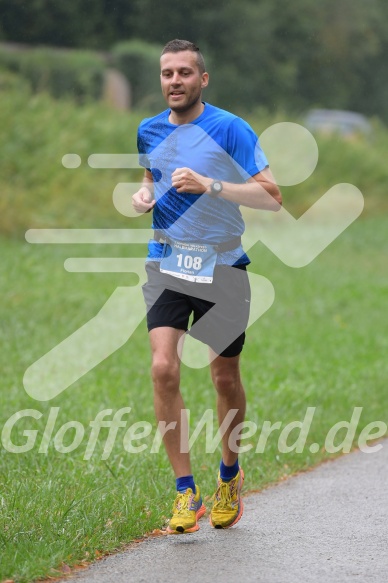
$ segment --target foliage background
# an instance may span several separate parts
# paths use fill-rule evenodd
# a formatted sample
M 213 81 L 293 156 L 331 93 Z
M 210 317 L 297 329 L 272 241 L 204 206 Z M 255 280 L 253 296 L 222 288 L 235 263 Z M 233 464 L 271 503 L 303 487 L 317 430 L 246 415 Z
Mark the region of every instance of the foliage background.
M 388 48 L 388 4 L 383 0 L 270 0 L 214 0 L 210 3 L 204 0 L 190 1 L 162 0 L 74 0 L 67 2 L 52 0 L 0 0 L 0 40 L 17 43 L 93 49 L 108 53 L 116 43 L 135 39 L 160 47 L 172 38 L 187 38 L 197 43 L 205 54 L 212 79 L 207 98 L 222 107 L 246 111 L 261 105 L 272 111 L 282 108 L 299 112 L 307 107 L 316 106 L 355 110 L 371 116 L 377 115 L 388 122 L 388 78 L 386 71 Z

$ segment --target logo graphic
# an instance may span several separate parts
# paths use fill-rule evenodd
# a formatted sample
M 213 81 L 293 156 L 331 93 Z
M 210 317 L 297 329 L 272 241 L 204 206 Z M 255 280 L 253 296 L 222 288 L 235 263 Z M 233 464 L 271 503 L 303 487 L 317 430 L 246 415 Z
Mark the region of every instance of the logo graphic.
M 70 258 L 63 265 L 68 272 L 130 272 L 138 275 L 138 284 L 131 287 L 118 287 L 94 317 L 37 360 L 26 370 L 23 381 L 27 394 L 38 401 L 48 401 L 58 395 L 126 343 L 145 317 L 145 309 L 141 287 L 146 281 L 143 258 Z M 361 214 L 364 202 L 362 194 L 354 185 L 345 183 L 332 186 L 297 220 L 283 206 L 277 212 L 257 211 L 257 223 L 248 220 L 243 238 L 244 252 L 260 241 L 286 265 L 293 268 L 300 268 L 309 264 Z M 297 185 L 307 179 L 313 172 L 318 161 L 318 148 L 314 137 L 301 125 L 285 122 L 272 125 L 261 135 L 260 142 L 269 159 L 272 171 L 279 186 Z M 179 158 L 185 151 L 189 152 L 195 167 L 196 160 L 194 143 L 207 150 L 214 159 L 214 176 L 219 177 L 220 163 L 232 165 L 241 182 L 248 178 L 248 174 L 199 127 L 190 124 L 176 129 L 171 140 L 167 139 L 159 146 L 159 158 L 168 161 L 160 169 L 160 189 L 171 188 L 171 170 L 184 165 Z M 132 244 L 147 243 L 153 236 L 152 229 L 32 229 L 26 232 L 26 240 L 32 244 L 110 244 L 117 243 Z M 268 279 L 249 270 L 252 297 L 248 327 L 259 319 L 271 306 L 275 297 L 274 288 Z M 184 348 L 181 359 L 188 367 L 199 368 L 209 365 L 208 347 L 194 339 L 196 329 L 204 325 L 217 305 L 217 300 L 215 306 L 192 327 L 189 335 L 184 335 Z M 92 154 L 87 161 L 91 168 L 139 168 L 138 155 Z M 141 185 L 137 183 L 118 183 L 113 190 L 113 204 L 120 213 L 128 217 L 141 216 L 132 209 L 131 196 Z M 196 216 L 198 209 L 206 203 L 208 198 L 199 196 L 198 201 L 191 205 L 172 226 L 184 234 L 187 230 L 185 221 Z M 78 154 L 66 154 L 61 161 L 65 167 L 75 169 L 82 163 Z M 242 331 L 225 329 L 221 339 L 225 349 Z M 202 298 L 207 284 L 198 284 Z M 212 217 L 208 212 L 209 226 Z

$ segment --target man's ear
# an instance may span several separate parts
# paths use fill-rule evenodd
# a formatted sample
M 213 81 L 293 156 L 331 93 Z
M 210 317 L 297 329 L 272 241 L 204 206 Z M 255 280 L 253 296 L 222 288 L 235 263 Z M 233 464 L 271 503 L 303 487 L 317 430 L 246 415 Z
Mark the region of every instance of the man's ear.
M 202 89 L 208 86 L 209 78 L 209 74 L 206 72 L 205 71 L 202 75 L 202 83 L 201 85 Z

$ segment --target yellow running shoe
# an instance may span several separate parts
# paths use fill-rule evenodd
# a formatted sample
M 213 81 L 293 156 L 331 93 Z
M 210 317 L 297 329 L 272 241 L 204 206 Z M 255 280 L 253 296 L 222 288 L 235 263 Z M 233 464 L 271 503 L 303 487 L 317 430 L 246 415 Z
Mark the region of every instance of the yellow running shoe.
M 211 511 L 210 520 L 210 525 L 217 529 L 228 528 L 236 524 L 240 519 L 243 513 L 243 502 L 241 496 L 241 491 L 244 480 L 244 473 L 241 467 L 235 478 L 228 482 L 222 481 L 219 473 L 216 493 L 214 496 L 214 503 Z
M 188 488 L 185 492 L 178 492 L 172 509 L 173 514 L 166 531 L 170 534 L 182 534 L 196 532 L 199 528 L 197 521 L 206 513 L 206 508 L 203 504 L 199 488 L 196 484 L 196 493 L 194 494 L 192 489 Z

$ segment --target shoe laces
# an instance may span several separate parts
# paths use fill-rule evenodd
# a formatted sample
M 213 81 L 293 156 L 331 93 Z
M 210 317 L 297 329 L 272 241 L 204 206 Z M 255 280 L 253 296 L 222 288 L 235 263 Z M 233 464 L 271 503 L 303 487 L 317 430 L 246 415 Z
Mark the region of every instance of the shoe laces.
M 174 514 L 178 513 L 183 514 L 189 513 L 189 509 L 191 504 L 191 501 L 194 495 L 190 487 L 186 492 L 178 492 L 172 510 Z
M 220 481 L 215 495 L 215 500 L 214 509 L 232 509 L 232 498 L 233 488 L 230 482 L 226 482 Z

